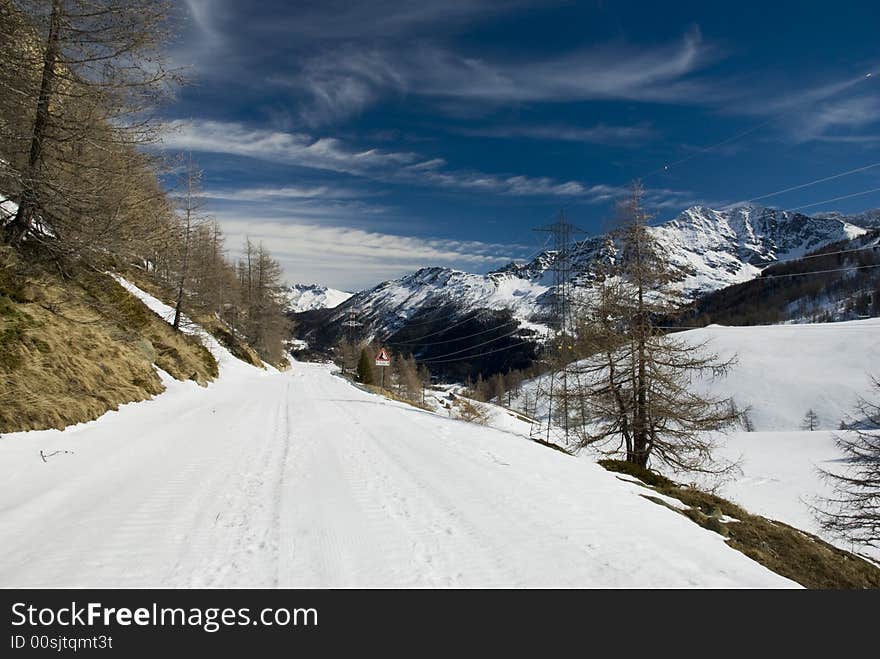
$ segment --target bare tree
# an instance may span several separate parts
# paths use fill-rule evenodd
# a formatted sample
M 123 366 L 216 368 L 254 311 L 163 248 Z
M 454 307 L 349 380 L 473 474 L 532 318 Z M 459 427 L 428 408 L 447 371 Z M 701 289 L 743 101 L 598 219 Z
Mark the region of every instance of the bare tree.
M 4 45 L 0 61 L 9 74 L 1 76 L 4 120 L 2 125 L 7 191 L 18 205 L 15 215 L 3 225 L 4 240 L 15 245 L 31 234 L 37 234 L 54 246 L 74 251 L 93 247 L 95 235 L 113 235 L 111 228 L 143 216 L 146 205 L 163 197 L 159 186 L 148 186 L 131 195 L 130 185 L 137 175 L 150 175 L 149 158 L 136 148 L 156 140 L 159 125 L 150 114 L 179 78 L 163 66 L 162 48 L 169 40 L 169 2 L 159 0 L 0 0 L 5 20 L 0 25 Z
M 499 372 L 492 376 L 492 377 L 489 381 L 489 394 L 490 400 L 495 400 L 499 406 L 504 404 L 504 396 L 506 392 L 506 382 L 503 374 Z
M 405 390 L 407 398 L 411 400 L 416 401 L 420 399 L 422 395 L 422 380 L 415 360 L 411 354 L 406 356 L 397 358 L 396 363 L 398 367 L 398 375 L 401 387 Z
M 730 400 L 700 393 L 695 385 L 697 377 L 721 377 L 729 370 L 734 360 L 722 360 L 704 344 L 683 341 L 657 327 L 655 319 L 666 317 L 679 308 L 679 299 L 671 288 L 666 265 L 648 227 L 649 217 L 642 208 L 642 186 L 635 184 L 630 198 L 620 206 L 620 225 L 613 235 L 620 255 L 600 268 L 595 296 L 582 307 L 579 322 L 580 342 L 588 355 L 569 369 L 568 410 L 574 417 L 578 448 L 594 445 L 624 452 L 627 461 L 646 467 L 653 457 L 677 470 L 715 472 L 726 468 L 713 460 L 712 431 L 720 431 L 738 419 Z
M 261 242 L 256 245 L 246 239 L 244 258 L 239 263 L 238 269 L 239 283 L 242 300 L 243 319 L 240 325 L 249 341 L 264 359 L 275 364 L 284 358 L 283 340 L 287 337 L 290 325 L 285 313 L 285 307 L 282 289 L 282 270 L 280 264 L 272 258 L 269 252 Z
M 843 454 L 845 465 L 843 471 L 820 470 L 820 474 L 833 485 L 833 494 L 819 503 L 814 512 L 822 528 L 834 535 L 867 546 L 880 546 L 880 379 L 873 379 L 873 387 L 877 397 L 875 401 L 860 399 L 854 417 L 847 425 L 847 429 L 835 435 L 836 444 Z
M 176 286 L 175 311 L 172 326 L 178 331 L 190 272 L 197 230 L 209 220 L 202 214 L 202 200 L 200 194 L 201 171 L 195 167 L 190 156 L 188 161 L 185 176 L 185 189 L 182 201 L 181 215 L 179 223 L 179 237 L 177 243 L 179 250 L 178 274 Z

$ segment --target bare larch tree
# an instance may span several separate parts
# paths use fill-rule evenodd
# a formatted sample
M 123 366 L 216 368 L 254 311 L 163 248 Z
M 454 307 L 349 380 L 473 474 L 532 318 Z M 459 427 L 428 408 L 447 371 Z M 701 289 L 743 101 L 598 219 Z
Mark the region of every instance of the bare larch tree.
M 739 419 L 730 400 L 699 392 L 698 379 L 724 376 L 734 361 L 721 359 L 703 344 L 676 338 L 657 324 L 680 308 L 680 300 L 670 281 L 667 266 L 648 226 L 649 215 L 643 210 L 641 185 L 634 184 L 631 196 L 619 208 L 619 226 L 612 233 L 616 257 L 596 266 L 599 272 L 594 295 L 583 303 L 578 322 L 579 344 L 587 356 L 570 368 L 569 409 L 576 417 L 570 422 L 576 429 L 578 448 L 594 445 L 612 452 L 624 451 L 626 460 L 644 467 L 655 458 L 677 470 L 715 472 L 725 468 L 712 458 L 713 434 Z
M 148 236 L 157 228 L 150 221 L 164 194 L 155 180 L 152 159 L 138 148 L 157 139 L 160 124 L 150 115 L 179 77 L 164 67 L 162 51 L 169 38 L 169 2 L 159 0 L 0 0 L 3 46 L 0 50 L 2 101 L 3 192 L 17 202 L 17 212 L 2 226 L 3 239 L 16 245 L 30 234 L 70 253 L 86 249 L 105 238 L 121 244 L 137 235 Z
M 866 546 L 880 546 L 880 379 L 874 378 L 872 387 L 875 391 L 876 399 L 872 401 L 862 398 L 857 405 L 856 410 L 846 429 L 835 435 L 836 444 L 843 454 L 844 466 L 842 470 L 819 470 L 833 488 L 833 493 L 813 509 L 822 528 L 834 535 Z

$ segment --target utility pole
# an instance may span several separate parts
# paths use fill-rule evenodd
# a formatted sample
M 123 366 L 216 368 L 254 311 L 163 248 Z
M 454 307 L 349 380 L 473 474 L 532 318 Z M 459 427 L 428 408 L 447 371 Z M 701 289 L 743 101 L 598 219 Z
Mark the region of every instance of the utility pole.
M 545 434 L 539 420 L 532 424 L 530 435 L 534 438 L 544 434 L 546 443 L 550 442 L 555 397 L 560 399 L 562 407 L 564 442 L 568 444 L 569 426 L 567 372 L 572 353 L 571 287 L 571 280 L 574 264 L 574 257 L 579 250 L 579 243 L 575 240 L 575 236 L 586 232 L 568 222 L 562 210 L 556 221 L 548 225 L 535 228 L 534 231 L 552 234 L 555 253 L 552 266 L 553 280 L 553 302 L 549 322 L 551 334 L 545 344 L 550 352 L 550 380 L 547 393 L 548 407 L 548 418 Z M 554 392 L 557 376 L 557 370 L 562 390 L 561 394 Z M 540 386 L 536 396 L 541 397 Z

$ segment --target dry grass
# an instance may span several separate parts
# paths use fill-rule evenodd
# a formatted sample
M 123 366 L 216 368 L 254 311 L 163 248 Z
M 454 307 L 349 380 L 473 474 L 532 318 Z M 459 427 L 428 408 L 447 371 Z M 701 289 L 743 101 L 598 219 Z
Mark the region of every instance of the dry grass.
M 194 322 L 206 330 L 236 357 L 256 367 L 263 368 L 264 364 L 261 358 L 253 348 L 241 339 L 233 334 L 228 327 L 214 315 L 194 313 L 190 309 L 186 314 Z M 170 306 L 174 306 L 173 299 L 173 293 L 162 286 L 142 270 L 130 269 L 123 276 L 143 290 Z M 286 359 L 283 364 L 275 365 L 281 368 L 290 367 Z
M 66 427 L 74 423 L 89 421 L 122 404 L 146 399 L 162 391 L 161 382 L 153 367 L 153 363 L 178 379 L 191 379 L 203 384 L 217 376 L 217 363 L 205 348 L 192 339 L 176 332 L 108 276 L 85 269 L 69 273 L 67 279 L 47 269 L 25 268 L 13 252 L 4 248 L 0 253 L 0 432 Z
M 608 470 L 636 477 L 650 489 L 679 500 L 689 507 L 685 511 L 667 506 L 686 516 L 694 522 L 727 538 L 728 544 L 771 570 L 808 588 L 819 589 L 849 589 L 880 588 L 880 569 L 862 558 L 833 546 L 817 537 L 778 521 L 751 514 L 742 508 L 718 496 L 689 487 L 681 486 L 662 476 L 643 468 L 619 460 L 603 460 L 599 463 Z M 662 505 L 667 505 L 662 499 L 646 495 L 649 500 Z M 726 516 L 736 521 L 720 521 Z
M 365 389 L 373 393 L 378 394 L 395 401 L 407 404 L 422 410 L 433 412 L 434 410 L 428 406 L 423 404 L 419 401 L 410 399 L 399 395 L 389 389 L 384 389 L 375 385 L 363 385 Z

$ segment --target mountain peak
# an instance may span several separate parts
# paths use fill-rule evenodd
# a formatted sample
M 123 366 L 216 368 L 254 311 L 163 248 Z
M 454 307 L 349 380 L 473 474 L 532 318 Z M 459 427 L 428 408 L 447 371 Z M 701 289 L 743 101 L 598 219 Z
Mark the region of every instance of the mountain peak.
M 291 312 L 296 313 L 324 308 L 333 308 L 341 304 L 353 295 L 347 292 L 312 283 L 290 283 L 282 287 L 282 292 L 287 302 L 287 309 Z
M 765 267 L 780 261 L 796 258 L 825 245 L 860 235 L 866 232 L 843 217 L 816 218 L 796 212 L 744 203 L 716 210 L 702 205 L 690 207 L 670 221 L 649 228 L 670 267 L 675 285 L 686 298 L 695 299 L 706 293 L 756 278 Z M 510 263 L 486 274 L 474 274 L 442 267 L 426 267 L 358 294 L 348 303 L 358 309 L 358 320 L 364 336 L 391 336 L 420 315 L 441 313 L 451 324 L 477 310 L 507 310 L 520 325 L 540 332 L 553 301 L 552 267 L 559 255 L 555 250 L 545 250 L 529 261 Z M 618 248 L 611 234 L 590 237 L 575 244 L 570 253 L 573 289 L 587 296 L 595 279 L 595 262 L 618 259 Z M 346 313 L 337 310 L 328 317 L 328 323 L 335 326 L 345 321 Z

